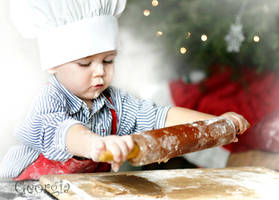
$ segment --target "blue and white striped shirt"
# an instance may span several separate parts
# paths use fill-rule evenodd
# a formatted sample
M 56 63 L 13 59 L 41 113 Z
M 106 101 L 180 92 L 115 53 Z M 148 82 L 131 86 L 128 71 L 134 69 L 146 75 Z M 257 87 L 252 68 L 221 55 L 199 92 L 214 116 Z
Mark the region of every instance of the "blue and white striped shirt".
M 74 156 L 66 149 L 66 135 L 69 128 L 75 124 L 84 124 L 89 130 L 102 136 L 110 135 L 112 127 L 112 117 L 110 109 L 114 109 L 117 115 L 117 135 L 125 135 L 137 132 L 160 128 L 164 127 L 167 112 L 170 107 L 166 106 L 157 106 L 152 102 L 138 99 L 120 90 L 113 87 L 107 88 L 105 92 L 110 96 L 112 104 L 103 93 L 97 98 L 93 100 L 91 111 L 83 101 L 69 91 L 62 85 L 58 81 L 53 74 L 50 77 L 50 84 L 43 89 L 40 94 L 35 100 L 33 108 L 27 117 L 20 126 L 15 130 L 15 135 L 23 145 L 12 147 L 5 156 L 1 164 L 0 173 L 0 178 L 9 178 L 16 177 L 29 165 L 36 160 L 41 153 L 47 158 L 51 160 L 66 161 Z

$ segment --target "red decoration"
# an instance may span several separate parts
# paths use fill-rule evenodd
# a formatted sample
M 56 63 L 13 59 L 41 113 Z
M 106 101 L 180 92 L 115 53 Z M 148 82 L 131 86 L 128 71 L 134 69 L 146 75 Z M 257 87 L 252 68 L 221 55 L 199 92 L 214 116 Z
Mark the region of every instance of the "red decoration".
M 279 151 L 279 146 L 275 148 L 262 143 L 270 141 L 269 138 L 259 142 L 259 135 L 265 135 L 265 130 L 261 127 L 265 127 L 268 125 L 257 125 L 262 128 L 253 128 L 259 123 L 268 123 L 266 118 L 264 122 L 260 122 L 264 117 L 276 110 L 279 110 L 279 77 L 273 72 L 265 72 L 258 74 L 254 70 L 245 68 L 241 70 L 239 75 L 236 80 L 233 80 L 233 73 L 230 67 L 220 67 L 216 66 L 212 68 L 214 73 L 210 77 L 198 84 L 190 84 L 186 83 L 181 80 L 174 81 L 169 83 L 172 98 L 175 105 L 192 109 L 207 113 L 213 114 L 217 116 L 230 111 L 236 112 L 244 116 L 249 121 L 252 126 L 244 135 L 240 136 L 240 142 L 227 145 L 226 148 L 232 151 L 244 151 L 250 149 L 261 149 L 269 151 Z M 276 134 L 278 135 L 279 131 L 277 130 Z M 266 135 L 270 135 L 267 132 Z M 242 139 L 244 137 L 247 139 Z

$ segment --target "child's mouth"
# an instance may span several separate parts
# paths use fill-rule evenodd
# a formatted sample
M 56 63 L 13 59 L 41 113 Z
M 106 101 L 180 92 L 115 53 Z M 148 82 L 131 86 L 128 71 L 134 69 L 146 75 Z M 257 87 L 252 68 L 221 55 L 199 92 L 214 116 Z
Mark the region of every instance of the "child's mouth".
M 96 88 L 104 87 L 103 86 L 103 84 L 99 84 L 97 85 L 93 86 Z

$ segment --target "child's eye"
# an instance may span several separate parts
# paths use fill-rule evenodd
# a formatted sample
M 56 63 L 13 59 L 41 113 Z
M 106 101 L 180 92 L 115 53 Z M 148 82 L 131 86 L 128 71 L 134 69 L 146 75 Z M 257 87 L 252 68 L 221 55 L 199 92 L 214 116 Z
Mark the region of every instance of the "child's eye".
M 82 67 L 86 67 L 90 66 L 91 62 L 87 63 L 78 63 L 78 65 Z
M 104 60 L 103 63 L 106 64 L 112 64 L 113 62 L 113 60 L 108 61 Z

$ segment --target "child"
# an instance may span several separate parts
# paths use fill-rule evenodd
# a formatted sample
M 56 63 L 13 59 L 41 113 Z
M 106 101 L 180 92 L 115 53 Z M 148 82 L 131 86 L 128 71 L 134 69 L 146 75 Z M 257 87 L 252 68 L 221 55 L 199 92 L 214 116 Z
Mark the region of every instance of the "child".
M 129 134 L 142 131 L 160 128 L 193 121 L 209 119 L 214 116 L 182 108 L 165 106 L 165 107 L 158 106 L 151 102 L 138 99 L 110 86 L 114 72 L 114 60 L 117 53 L 118 33 L 117 18 L 125 8 L 126 0 L 15 0 L 14 13 L 15 11 L 14 21 L 18 28 L 26 37 L 35 34 L 38 39 L 41 58 L 42 68 L 50 73 L 50 83 L 42 91 L 35 100 L 33 108 L 23 123 L 17 128 L 15 135 L 21 141 L 22 145 L 11 148 L 3 160 L 0 173 L 1 178 L 14 178 L 14 180 L 37 179 L 42 175 L 51 174 L 110 171 L 110 163 L 98 163 L 99 154 L 109 149 L 113 154 L 112 170 L 117 171 L 134 145 Z M 234 113 L 226 113 L 222 116 L 232 119 L 239 131 L 239 135 L 249 127 L 247 121 L 241 116 Z M 21 24 L 25 20 L 29 22 L 33 20 L 33 25 Z

